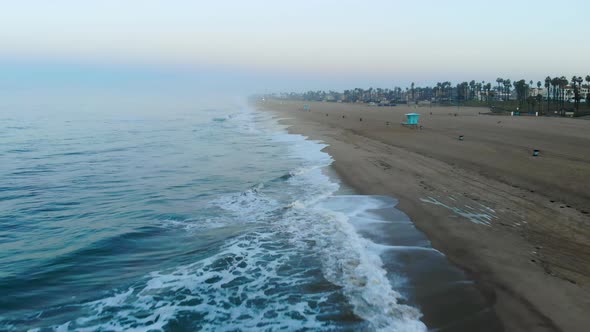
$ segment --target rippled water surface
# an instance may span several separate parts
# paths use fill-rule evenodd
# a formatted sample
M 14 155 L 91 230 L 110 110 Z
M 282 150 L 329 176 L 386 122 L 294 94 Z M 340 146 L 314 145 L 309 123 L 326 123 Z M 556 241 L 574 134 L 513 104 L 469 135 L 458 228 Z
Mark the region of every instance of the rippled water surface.
M 385 197 L 337 195 L 340 185 L 325 172 L 332 159 L 320 150 L 325 146 L 288 133 L 268 115 L 242 105 L 205 109 L 193 106 L 179 109 L 157 108 L 146 111 L 88 112 L 20 112 L 16 110 L 1 113 L 0 120 L 0 330 L 187 330 L 380 330 L 425 331 L 420 303 L 430 296 L 415 290 L 415 282 L 431 262 L 447 263 L 414 228 L 407 217 L 394 209 L 395 200 Z M 462 273 L 447 269 L 438 276 L 445 287 L 464 282 Z M 473 316 L 483 308 L 473 307 Z

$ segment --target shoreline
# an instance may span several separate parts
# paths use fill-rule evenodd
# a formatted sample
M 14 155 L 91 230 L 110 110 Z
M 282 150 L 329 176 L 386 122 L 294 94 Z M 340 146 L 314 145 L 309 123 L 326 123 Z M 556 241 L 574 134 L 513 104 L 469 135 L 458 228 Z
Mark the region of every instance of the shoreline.
M 497 147 L 493 141 L 496 129 L 488 122 L 491 117 L 479 116 L 475 110 L 461 110 L 459 117 L 444 116 L 452 110 L 441 107 L 434 111 L 441 114 L 424 120 L 425 130 L 419 131 L 401 127 L 394 121 L 410 107 L 370 108 L 354 104 L 343 105 L 311 102 L 311 112 L 302 112 L 302 102 L 270 101 L 255 106 L 272 111 L 290 131 L 330 145 L 324 149 L 335 159 L 332 166 L 344 183 L 362 194 L 392 196 L 400 200 L 397 208 L 406 213 L 431 242 L 433 247 L 443 252 L 450 261 L 467 273 L 490 303 L 507 331 L 529 330 L 542 331 L 573 331 L 585 329 L 590 323 L 590 319 L 583 314 L 590 309 L 590 304 L 583 300 L 589 295 L 587 266 L 590 250 L 585 241 L 590 239 L 584 207 L 588 200 L 574 190 L 568 190 L 567 183 L 551 192 L 560 200 L 540 194 L 545 183 L 530 185 L 544 176 L 545 168 L 521 178 L 518 171 L 499 174 L 480 165 L 483 161 L 453 159 L 453 153 L 464 156 L 463 146 L 457 146 L 457 140 L 442 141 L 440 132 L 428 128 L 440 126 L 451 132 L 456 120 L 474 124 L 476 132 L 469 132 L 468 137 L 481 133 L 482 139 L 478 146 L 468 151 L 485 162 L 494 157 Z M 556 146 L 561 154 L 579 154 L 579 163 L 586 163 L 587 153 L 576 151 L 567 141 L 576 138 L 589 139 L 584 132 L 574 132 L 573 137 L 566 137 L 565 142 L 550 142 L 547 154 Z M 436 148 L 428 145 L 438 142 L 450 152 L 439 156 Z M 516 122 L 524 126 L 522 119 L 503 119 L 509 128 Z M 508 157 L 523 148 L 516 143 L 512 150 L 504 151 Z M 586 176 L 587 169 L 583 169 L 568 180 L 577 181 L 576 175 Z M 526 141 L 528 133 L 524 130 L 517 142 Z M 565 237 L 576 240 L 573 244 L 561 243 Z M 500 160 L 498 168 L 513 166 Z M 561 162 L 551 155 L 552 166 Z M 564 201 L 569 202 L 567 210 L 560 208 Z M 391 119 L 391 126 L 385 125 L 385 119 Z M 559 262 L 571 264 L 564 268 Z M 551 219 L 560 221 L 551 225 Z M 419 109 L 421 114 L 429 109 Z M 493 117 L 494 124 L 500 119 Z M 542 201 L 553 203 L 538 204 Z
M 502 324 L 491 306 L 489 294 L 484 294 L 467 273 L 448 260 L 447 256 L 434 248 L 424 233 L 418 228 L 410 217 L 401 209 L 399 200 L 395 197 L 365 194 L 349 185 L 331 164 L 322 171 L 341 186 L 334 196 L 335 198 L 346 197 L 353 203 L 360 197 L 371 199 L 383 199 L 394 202 L 392 206 L 367 211 L 375 214 L 376 218 L 383 221 L 374 223 L 360 222 L 353 217 L 349 221 L 360 236 L 378 245 L 397 247 L 389 252 L 380 254 L 385 272 L 395 280 L 399 278 L 405 281 L 395 285 L 394 290 L 402 295 L 399 303 L 409 305 L 419 310 L 421 314 L 420 321 L 426 325 L 429 331 L 450 331 L 463 332 L 482 331 L 497 332 L 503 330 Z M 428 270 L 428 277 L 424 276 L 423 271 L 426 266 Z M 451 307 L 440 303 L 452 302 Z

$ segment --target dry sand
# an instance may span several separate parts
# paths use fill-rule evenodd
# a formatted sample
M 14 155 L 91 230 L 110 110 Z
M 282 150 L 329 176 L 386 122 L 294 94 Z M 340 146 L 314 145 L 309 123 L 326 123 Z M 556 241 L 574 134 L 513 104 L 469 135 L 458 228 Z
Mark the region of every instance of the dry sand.
M 271 100 L 257 103 L 257 108 L 271 110 L 291 126 L 289 130 L 329 144 L 326 150 L 335 160 L 333 166 L 344 181 L 363 194 L 386 194 L 400 199 L 399 206 L 431 240 L 432 244 L 476 281 L 480 289 L 488 298 L 507 331 L 588 331 L 590 325 L 590 121 L 558 118 L 515 117 L 480 115 L 484 108 L 428 107 L 371 107 L 361 104 L 315 103 Z M 420 112 L 422 129 L 411 129 L 400 126 L 405 114 L 412 111 Z M 540 150 L 540 157 L 532 157 L 533 148 Z M 303 111 L 303 104 L 310 104 L 310 112 Z M 458 135 L 464 135 L 464 141 L 458 140 Z

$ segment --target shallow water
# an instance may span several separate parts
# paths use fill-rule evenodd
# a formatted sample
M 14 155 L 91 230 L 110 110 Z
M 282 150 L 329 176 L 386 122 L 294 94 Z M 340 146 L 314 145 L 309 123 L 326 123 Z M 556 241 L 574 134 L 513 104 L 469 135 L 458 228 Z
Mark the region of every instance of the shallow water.
M 222 108 L 153 108 L 148 112 L 120 110 L 116 112 L 24 112 L 19 108 L 3 112 L 0 118 L 0 212 L 0 330 L 8 330 L 216 330 L 377 330 L 422 331 L 428 329 L 455 330 L 496 325 L 493 316 L 470 283 L 437 252 L 404 214 L 394 208 L 397 201 L 389 197 L 352 195 L 330 172 L 331 157 L 321 151 L 324 145 L 288 133 L 267 114 L 256 112 L 245 106 L 230 106 Z

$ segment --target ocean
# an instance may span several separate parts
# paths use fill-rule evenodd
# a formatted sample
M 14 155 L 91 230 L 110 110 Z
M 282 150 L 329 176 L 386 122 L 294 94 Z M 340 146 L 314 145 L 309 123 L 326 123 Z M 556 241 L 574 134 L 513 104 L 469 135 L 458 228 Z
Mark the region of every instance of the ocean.
M 224 106 L 202 107 L 197 102 L 174 107 L 163 103 L 112 107 L 107 101 L 88 107 L 83 103 L 45 109 L 43 104 L 32 110 L 3 106 L 0 116 L 0 331 L 395 331 L 458 330 L 490 323 L 490 310 L 479 298 L 471 282 L 417 231 L 408 217 L 396 208 L 396 198 L 358 195 L 340 182 L 329 166 L 334 160 L 322 150 L 326 145 L 289 133 L 270 113 L 262 112 L 244 102 L 229 102 Z

